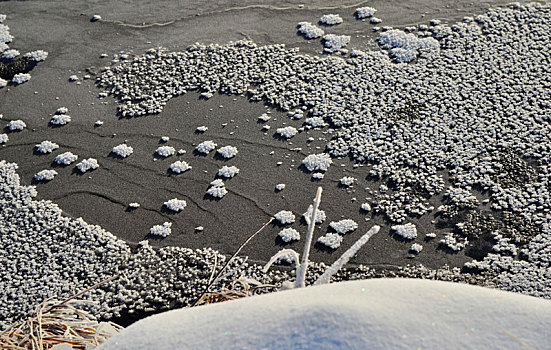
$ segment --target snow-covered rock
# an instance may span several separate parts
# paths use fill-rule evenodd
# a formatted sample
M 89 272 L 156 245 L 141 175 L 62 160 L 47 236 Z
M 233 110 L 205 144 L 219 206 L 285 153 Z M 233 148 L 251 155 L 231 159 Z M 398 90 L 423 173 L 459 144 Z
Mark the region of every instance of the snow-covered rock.
M 280 135 L 280 136 L 288 139 L 293 137 L 294 136 L 298 133 L 298 130 L 295 128 L 291 126 L 289 126 L 285 127 L 276 129 L 276 134 Z
M 340 179 L 340 184 L 347 187 L 352 186 L 356 180 L 354 177 L 348 176 L 346 176 Z
M 276 192 L 277 191 L 281 191 L 285 189 L 286 185 L 282 183 L 281 184 L 277 184 L 275 187 Z
M 346 35 L 327 34 L 323 36 L 324 47 L 332 51 L 336 51 L 342 49 L 348 45 L 350 41 L 350 36 Z
M 0 135 L 0 144 L 4 144 L 8 142 L 9 140 L 9 138 L 7 134 L 3 133 L 1 134 Z
M 43 61 L 47 58 L 48 54 L 49 53 L 43 50 L 35 50 L 37 51 L 32 51 L 25 54 L 24 57 L 29 59 L 30 60 L 38 62 Z
M 13 49 L 9 49 L 5 51 L 4 51 L 1 58 L 9 60 L 14 58 L 20 55 L 20 52 L 17 50 Z
M 196 128 L 196 132 L 201 133 L 203 133 L 207 131 L 208 129 L 208 127 L 206 126 L 200 126 Z
M 322 210 L 318 208 L 316 212 L 316 216 L 315 221 L 316 224 L 320 224 L 324 222 L 326 220 L 326 216 L 325 211 Z M 307 210 L 303 215 L 304 218 L 308 225 L 310 223 L 310 219 L 312 216 L 313 209 L 313 205 L 310 205 Z
M 421 244 L 415 243 L 410 247 L 410 251 L 415 252 L 413 253 L 418 254 L 422 251 L 423 247 Z
M 215 198 L 222 198 L 228 193 L 227 189 L 223 186 L 213 186 L 208 189 L 207 190 L 207 194 Z

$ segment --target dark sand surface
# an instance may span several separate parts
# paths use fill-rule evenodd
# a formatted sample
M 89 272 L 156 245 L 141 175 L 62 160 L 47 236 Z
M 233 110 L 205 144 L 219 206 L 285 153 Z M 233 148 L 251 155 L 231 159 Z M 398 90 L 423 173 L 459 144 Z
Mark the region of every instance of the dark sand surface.
M 22 132 L 10 134 L 10 143 L 0 148 L 0 159 L 18 163 L 22 184 L 31 184 L 34 174 L 43 169 L 49 169 L 56 155 L 68 151 L 78 154 L 80 159 L 97 158 L 101 168 L 82 175 L 74 172 L 74 165 L 56 168 L 59 174 L 52 182 L 37 185 L 39 198 L 53 200 L 67 214 L 101 226 L 132 244 L 148 238 L 149 228 L 165 221 L 173 222 L 172 234 L 165 239 L 150 239 L 155 246 L 209 247 L 231 254 L 247 237 L 280 210 L 291 210 L 299 217 L 312 201 L 317 185 L 324 188 L 321 208 L 326 211 L 327 221 L 316 229 L 316 237 L 326 232 L 329 222 L 349 218 L 359 223 L 358 230 L 345 236 L 343 244 L 333 253 L 316 245 L 310 255 L 314 261 L 332 262 L 374 224 L 383 224 L 383 228 L 351 262 L 373 266 L 402 266 L 409 263 L 421 263 L 428 267 L 461 266 L 470 258 L 463 252 L 452 254 L 439 249 L 437 240 L 424 242 L 423 254 L 413 259 L 408 252 L 411 243 L 399 241 L 391 235 L 389 225 L 379 216 L 361 213 L 360 206 L 381 184 L 367 179 L 368 167 L 355 168 L 349 159 L 336 159 L 323 180 L 314 182 L 299 166 L 305 155 L 321 152 L 331 136 L 326 129 L 300 133 L 288 142 L 273 137 L 276 128 L 288 125 L 299 127 L 303 121 L 291 121 L 284 113 L 239 96 L 216 95 L 208 101 L 202 100 L 196 92 L 172 99 L 161 114 L 131 119 L 118 119 L 114 98 L 97 99 L 100 89 L 95 87 L 93 74 L 110 64 L 111 56 L 122 51 L 140 55 L 151 47 L 164 46 L 171 50 L 182 49 L 195 42 L 223 44 L 231 40 L 250 39 L 259 44 L 283 43 L 309 54 L 321 54 L 322 47 L 318 41 L 307 41 L 296 34 L 296 24 L 301 21 L 316 22 L 324 13 L 338 13 L 346 20 L 343 24 L 325 31 L 353 35 L 349 48 L 376 49 L 371 24 L 353 19 L 354 9 L 360 5 L 378 8 L 377 16 L 383 20 L 382 26 L 400 27 L 424 23 L 435 17 L 449 23 L 460 20 L 463 16 L 477 14 L 501 1 L 400 1 L 346 2 L 335 8 L 330 1 L 314 1 L 299 10 L 298 3 L 274 2 L 269 7 L 248 1 L 232 2 L 133 1 L 104 2 L 100 1 L 27 1 L 23 2 L 4 2 L 0 11 L 8 15 L 8 23 L 15 40 L 10 46 L 24 52 L 37 49 L 49 51 L 49 57 L 31 72 L 32 80 L 19 86 L 0 89 L 0 110 L 4 117 L 0 122 L 2 129 L 9 120 L 24 119 L 28 128 Z M 254 260 L 265 261 L 284 246 L 276 234 L 281 228 L 272 224 L 241 252 Z M 208 185 L 224 164 L 237 166 L 241 173 L 226 182 L 230 194 L 218 201 L 204 197 Z M 219 146 L 234 145 L 240 153 L 230 161 L 219 160 L 214 155 L 200 156 L 193 153 L 194 146 L 205 140 L 214 140 Z M 170 136 L 167 145 L 186 150 L 185 155 L 159 159 L 153 156 L 162 136 Z M 52 128 L 48 122 L 55 110 L 62 106 L 68 107 L 73 121 L 62 128 Z M 433 214 L 410 220 L 416 224 L 420 235 L 446 230 L 432 224 Z M 162 209 L 163 202 L 175 197 L 186 200 L 189 206 L 176 215 Z M 126 141 L 134 148 L 134 154 L 123 160 L 110 157 L 111 148 Z M 48 156 L 33 154 L 34 145 L 48 139 L 61 146 Z M 167 167 L 178 159 L 187 161 L 194 169 L 179 175 L 170 174 Z M 271 110 L 270 132 L 263 133 L 257 118 L 267 110 Z M 352 188 L 346 189 L 337 185 L 342 176 L 353 176 L 359 180 Z M 69 75 L 77 74 L 81 79 L 88 69 L 93 78 L 79 84 L 68 82 Z M 126 208 L 130 202 L 140 202 L 141 208 L 130 211 Z M 285 245 L 301 252 L 303 241 Z M 195 128 L 202 125 L 210 127 L 205 134 L 195 133 Z M 274 192 L 274 185 L 284 182 L 287 187 L 281 192 Z M 89 22 L 93 14 L 101 14 L 103 21 Z M 305 235 L 306 225 L 292 225 Z M 438 207 L 441 198 L 431 198 L 431 204 Z M 198 225 L 206 228 L 200 234 L 193 231 Z M 102 127 L 94 127 L 95 120 L 105 121 Z M 305 141 L 314 136 L 314 143 Z

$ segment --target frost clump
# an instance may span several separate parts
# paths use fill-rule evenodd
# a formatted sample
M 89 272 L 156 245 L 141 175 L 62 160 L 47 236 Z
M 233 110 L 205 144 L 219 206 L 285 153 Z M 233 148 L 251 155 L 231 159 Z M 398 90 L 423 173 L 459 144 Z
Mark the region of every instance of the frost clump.
M 59 145 L 48 140 L 46 140 L 36 145 L 36 147 L 37 151 L 44 154 L 49 153 L 50 153 L 56 149 L 59 148 Z
M 355 16 L 359 19 L 361 19 L 368 18 L 373 16 L 377 10 L 375 8 L 369 7 L 360 7 L 362 8 L 357 8 L 355 12 Z
M 323 15 L 320 20 L 320 23 L 328 26 L 335 25 L 342 23 L 343 21 L 342 17 L 339 16 L 341 15 L 335 14 L 325 14 L 327 15 Z
M 227 159 L 234 157 L 238 152 L 237 148 L 233 146 L 224 146 L 217 150 L 218 153 L 223 157 Z
M 238 174 L 239 173 L 239 169 L 237 167 L 233 166 L 224 166 L 217 172 L 218 176 L 221 176 L 227 178 L 231 178 Z
M 418 254 L 422 251 L 423 247 L 421 244 L 415 243 L 410 247 L 410 251 L 415 252 L 413 253 Z
M 296 230 L 292 228 L 285 228 L 278 233 L 282 240 L 287 243 L 295 240 L 296 241 L 300 240 L 300 233 Z
M 208 154 L 209 153 L 216 148 L 217 144 L 212 141 L 213 140 L 207 140 L 209 141 L 205 141 L 196 146 L 196 150 L 200 153 L 204 154 Z
M 366 202 L 361 204 L 361 209 L 366 212 L 372 211 L 370 210 L 372 209 L 370 204 Z
M 10 49 L 3 52 L 2 57 L 4 59 L 12 59 L 18 56 L 19 56 L 20 52 L 18 50 L 12 49 Z
M 295 216 L 291 211 L 287 211 L 283 210 L 274 215 L 274 218 L 282 224 L 290 224 L 295 222 Z
M 117 146 L 116 146 L 112 149 L 112 153 L 113 153 L 120 157 L 125 158 L 129 156 L 133 153 L 133 149 L 132 147 L 125 144 L 121 144 Z
M 298 32 L 298 33 L 302 35 L 307 39 L 311 39 L 318 38 L 324 35 L 324 31 L 320 28 L 314 25 L 309 22 L 301 22 L 297 24 Z
M 161 141 L 166 143 L 167 142 L 170 140 L 170 137 L 166 136 L 162 136 L 161 139 Z
M 1 78 L 0 79 L 0 88 L 2 88 L 6 86 L 7 86 L 8 81 Z
M 174 148 L 170 146 L 161 146 L 157 148 L 156 153 L 160 156 L 164 157 L 168 157 L 174 155 L 176 151 L 175 148 Z
M 257 119 L 261 122 L 266 122 L 270 120 L 272 118 L 266 113 L 263 114 Z
M 210 183 L 211 187 L 207 190 L 207 194 L 215 198 L 223 198 L 228 192 L 223 181 L 220 179 L 216 179 Z
M 3 133 L 4 134 L 0 134 L 0 144 L 3 144 L 8 142 L 9 140 L 9 138 L 7 134 Z
M 68 80 L 71 82 L 73 82 L 79 80 L 78 76 L 76 75 L 73 75 L 69 76 Z
M 37 181 L 49 181 L 53 179 L 58 173 L 54 170 L 50 170 L 46 169 L 48 170 L 43 170 L 34 175 L 34 179 Z
M 26 124 L 21 120 L 13 120 L 15 121 L 10 121 L 7 125 L 10 131 L 22 131 L 26 126 Z
M 55 114 L 64 114 L 68 113 L 68 108 L 66 107 L 60 107 L 56 110 Z
M 276 131 L 276 133 L 283 137 L 288 138 L 286 139 L 291 138 L 297 134 L 298 133 L 297 129 L 291 126 L 289 126 L 282 128 L 278 128 Z
M 307 156 L 301 163 L 304 164 L 308 171 L 312 171 L 317 170 L 326 171 L 332 163 L 331 157 L 325 153 L 319 154 L 312 154 Z
M 31 75 L 27 73 L 19 73 L 14 75 L 11 81 L 16 84 L 21 84 L 26 82 L 30 80 L 31 79 Z
M 129 204 L 128 207 L 133 208 L 131 209 L 136 209 L 140 207 L 140 204 L 136 202 L 133 202 Z
M 76 166 L 78 170 L 82 173 L 84 173 L 90 170 L 94 170 L 98 168 L 100 166 L 99 165 L 96 159 L 92 158 L 88 158 L 88 159 L 83 160 L 79 163 Z
M 182 210 L 187 206 L 187 202 L 184 200 L 180 200 L 176 198 L 174 198 L 166 202 L 164 202 L 164 204 L 166 208 L 175 212 L 178 212 Z
M 192 169 L 192 168 L 187 162 L 183 161 L 176 161 L 170 165 L 170 170 L 175 173 L 178 174 L 179 174 Z
M 399 225 L 395 225 L 390 228 L 397 234 L 402 237 L 406 239 L 413 239 L 417 237 L 417 231 L 416 226 L 412 223 L 405 223 L 407 224 Z
M 345 47 L 349 44 L 350 40 L 350 36 L 344 35 L 327 34 L 323 37 L 324 43 L 324 47 L 330 50 L 331 51 L 337 51 Z
M 61 154 L 60 154 L 55 158 L 55 162 L 60 165 L 67 165 L 71 164 L 77 160 L 78 158 L 78 156 L 70 152 L 66 152 Z
M 410 62 L 417 57 L 419 49 L 423 49 L 436 50 L 440 48 L 439 42 L 435 39 L 430 37 L 424 38 L 420 38 L 414 34 L 410 33 L 406 33 L 401 30 L 394 29 L 381 33 L 377 39 L 378 44 L 382 49 L 391 50 L 390 53 L 391 57 L 397 62 L 403 62 L 405 63 Z
M 53 125 L 65 125 L 71 122 L 71 118 L 69 115 L 63 114 L 59 114 L 55 115 L 51 118 L 50 123 Z
M 327 125 L 322 117 L 310 117 L 305 120 L 305 124 L 310 127 L 313 128 L 321 128 Z
M 336 233 L 332 233 L 330 232 L 323 236 L 319 237 L 317 241 L 323 244 L 332 249 L 337 249 L 341 244 L 343 240 L 343 237 Z
M 324 174 L 319 172 L 317 172 L 312 174 L 312 179 L 316 180 L 320 180 L 324 178 Z
M 208 127 L 206 126 L 200 126 L 196 128 L 196 132 L 203 133 L 207 131 L 208 129 Z
M 153 235 L 157 236 L 166 237 L 171 234 L 171 229 L 172 223 L 166 222 L 165 222 L 161 225 L 157 225 L 153 226 L 150 230 L 150 234 Z
M 25 54 L 24 57 L 37 62 L 43 61 L 47 58 L 48 54 L 48 52 L 41 50 L 37 50 Z
M 321 224 L 322 223 L 326 220 L 326 215 L 324 210 L 318 209 L 316 213 L 315 223 L 317 224 Z M 310 205 L 305 213 L 303 213 L 303 216 L 308 225 L 309 223 L 310 225 L 310 219 L 312 215 L 313 209 L 313 205 Z
M 344 186 L 352 186 L 356 180 L 354 177 L 344 176 L 346 177 L 341 178 L 340 180 L 340 184 Z
M 0 24 L 0 42 L 3 43 L 8 43 L 12 41 L 13 40 L 13 36 L 11 35 L 9 31 L 9 27 L 3 24 Z
M 356 230 L 358 228 L 358 224 L 353 220 L 349 219 L 345 219 L 337 222 L 332 221 L 329 225 L 329 226 L 338 233 L 341 234 L 345 234 L 352 231 Z
M 439 243 L 451 249 L 456 252 L 462 250 L 468 243 L 467 237 L 462 239 L 458 237 L 455 237 L 453 233 L 450 232 L 445 234 L 444 238 L 439 241 Z
M 281 190 L 285 189 L 286 185 L 284 184 L 278 184 L 275 186 L 275 190 L 278 191 L 283 191 Z

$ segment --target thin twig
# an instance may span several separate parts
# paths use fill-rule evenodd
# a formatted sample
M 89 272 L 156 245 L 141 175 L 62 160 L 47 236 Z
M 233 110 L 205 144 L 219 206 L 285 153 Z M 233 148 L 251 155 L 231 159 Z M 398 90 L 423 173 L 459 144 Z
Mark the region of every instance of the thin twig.
M 243 247 L 259 233 L 267 226 L 272 222 L 274 218 L 272 217 L 258 230 L 254 233 L 243 243 L 241 245 L 235 252 L 228 260 L 226 263 L 214 278 L 208 283 L 206 288 L 205 290 L 200 297 L 196 299 L 196 300 L 192 305 L 192 306 L 196 306 L 199 302 L 209 291 L 209 290 L 230 263 L 239 253 Z
M 218 255 L 216 252 L 214 255 L 214 264 L 212 269 L 211 274 L 209 278 L 208 284 L 210 284 L 212 280 L 217 267 Z

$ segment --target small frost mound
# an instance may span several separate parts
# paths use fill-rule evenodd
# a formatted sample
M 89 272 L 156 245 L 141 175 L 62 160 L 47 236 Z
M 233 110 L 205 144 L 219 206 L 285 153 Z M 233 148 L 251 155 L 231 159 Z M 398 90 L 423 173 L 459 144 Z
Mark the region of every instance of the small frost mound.
M 0 79 L 0 88 L 2 88 L 6 86 L 7 86 L 8 82 L 8 81 L 1 78 Z
M 234 157 L 238 152 L 237 148 L 233 146 L 224 146 L 217 150 L 218 153 L 223 157 L 227 159 Z
M 41 50 L 37 50 L 25 54 L 24 57 L 30 60 L 38 62 L 43 61 L 47 58 L 48 54 L 48 52 Z
M 10 121 L 7 125 L 10 131 L 22 131 L 25 127 L 26 129 L 26 123 L 21 120 L 13 120 L 15 121 Z
M 77 75 L 72 75 L 70 76 L 69 76 L 68 80 L 71 82 L 78 81 L 79 79 Z
M 361 208 L 364 212 L 368 212 L 372 210 L 372 208 L 370 204 L 366 202 L 361 204 Z
M 161 141 L 166 143 L 167 142 L 170 140 L 170 137 L 166 136 L 162 136 L 161 139 Z
M 37 151 L 44 154 L 50 153 L 56 149 L 59 148 L 59 145 L 48 140 L 46 140 L 36 145 L 36 147 Z
M 317 170 L 326 171 L 332 163 L 331 157 L 325 153 L 318 154 L 312 154 L 307 156 L 301 163 L 304 164 L 308 171 L 313 171 Z
M 283 191 L 281 190 L 285 189 L 286 185 L 284 184 L 278 184 L 275 186 L 275 190 L 278 191 Z
M 64 114 L 68 113 L 68 108 L 66 107 L 60 107 L 56 110 L 55 114 Z
M 407 49 L 399 48 L 394 48 L 390 50 L 390 57 L 397 63 L 407 63 L 412 62 L 415 58 L 416 60 L 417 54 L 418 54 L 416 50 Z
M 153 226 L 150 230 L 150 234 L 153 235 L 157 236 L 166 237 L 171 234 L 171 229 L 172 223 L 166 222 L 165 222 L 161 225 L 157 225 Z
M 206 126 L 200 126 L 196 128 L 196 132 L 201 133 L 203 133 L 207 131 L 208 129 L 208 127 Z
M 340 234 L 345 234 L 352 231 L 356 230 L 358 228 L 358 224 L 353 220 L 349 219 L 345 219 L 337 222 L 332 221 L 329 225 L 335 231 Z
M 276 131 L 276 133 L 280 135 L 280 136 L 288 139 L 293 137 L 294 136 L 298 133 L 298 130 L 295 128 L 291 126 L 289 126 L 282 128 L 278 128 Z
M 97 127 L 99 127 L 103 125 L 104 123 L 103 121 L 99 120 L 98 120 L 93 124 Z
M 320 180 L 324 178 L 324 174 L 319 172 L 317 172 L 312 174 L 312 179 L 316 180 Z
M 125 144 L 121 144 L 112 148 L 112 153 L 120 157 L 125 158 L 129 156 L 133 153 L 133 149 L 132 147 Z
M 134 209 L 136 209 L 140 207 L 140 204 L 136 202 L 133 202 L 129 204 L 128 207 Z
M 19 73 L 14 75 L 11 81 L 16 84 L 21 84 L 26 82 L 30 80 L 31 79 L 31 75 L 27 73 Z
M 175 173 L 178 174 L 179 174 L 192 169 L 192 168 L 187 162 L 183 161 L 176 161 L 170 165 L 170 170 Z
M 373 16 L 377 10 L 375 8 L 369 7 L 362 7 L 356 9 L 355 14 L 356 18 L 361 19 L 368 18 Z
M 337 51 L 345 47 L 349 44 L 351 36 L 343 35 L 328 34 L 323 37 L 324 43 L 324 47 L 327 48 L 332 51 Z
M 346 186 L 348 187 L 353 185 L 356 180 L 354 177 L 344 176 L 346 177 L 344 177 L 340 179 L 340 183 L 342 186 Z
M 0 144 L 4 144 L 8 142 L 9 140 L 9 138 L 7 134 L 3 133 L 4 134 L 0 134 Z
M 46 169 L 48 170 L 43 170 L 34 175 L 34 179 L 37 181 L 49 181 L 53 179 L 58 173 L 54 170 L 50 170 Z
M 318 209 L 316 213 L 315 223 L 317 224 L 321 224 L 322 223 L 326 220 L 326 216 L 325 211 Z M 310 223 L 310 219 L 312 215 L 313 210 L 313 206 L 311 205 L 310 205 L 305 213 L 303 213 L 303 216 L 307 223 L 308 224 Z
M 305 120 L 305 124 L 310 127 L 313 128 L 321 128 L 327 125 L 322 117 L 310 117 Z
M 344 21 L 343 20 L 341 16 L 337 14 L 326 14 L 321 17 L 320 22 L 322 24 L 329 26 L 340 24 Z
M 157 148 L 156 153 L 157 154 L 162 157 L 168 157 L 174 155 L 176 151 L 175 148 L 174 148 L 170 146 L 161 146 Z
M 320 28 L 314 25 L 309 22 L 301 22 L 297 24 L 298 32 L 298 33 L 302 35 L 307 39 L 313 39 L 318 38 L 324 35 L 324 31 Z
M 210 184 L 210 186 L 219 187 L 224 187 L 225 185 L 222 179 L 217 179 L 213 180 Z
M 77 160 L 78 158 L 78 156 L 70 152 L 66 152 L 61 154 L 60 154 L 55 158 L 55 162 L 60 165 L 67 165 L 71 164 Z
M 170 210 L 176 212 L 178 212 L 182 210 L 187 206 L 187 202 L 184 200 L 180 200 L 176 198 L 173 198 L 166 202 L 164 202 L 165 207 Z
M 414 254 L 418 254 L 422 251 L 423 247 L 421 244 L 415 243 L 413 243 L 409 250 L 412 252 L 416 253 Z
M 412 223 L 405 223 L 407 224 L 399 225 L 395 225 L 390 228 L 395 231 L 395 233 L 402 237 L 406 239 L 413 239 L 417 237 L 417 231 L 416 226 Z
M 266 113 L 263 114 L 257 119 L 261 122 L 266 122 L 270 120 L 272 118 Z
M 53 116 L 50 121 L 50 124 L 55 125 L 65 125 L 71 122 L 71 118 L 69 115 L 63 114 L 59 114 Z
M 3 52 L 2 57 L 4 59 L 12 59 L 18 56 L 19 56 L 20 52 L 18 50 L 12 49 L 10 49 Z
M 84 173 L 90 170 L 94 170 L 98 168 L 100 166 L 99 165 L 96 159 L 92 158 L 88 158 L 88 159 L 83 160 L 79 163 L 76 166 L 78 170 L 82 173 Z
M 462 250 L 468 243 L 468 242 L 467 238 L 464 238 L 456 237 L 453 233 L 449 232 L 451 233 L 446 233 L 443 239 L 439 241 L 439 243 L 451 249 L 456 252 Z
M 337 249 L 341 244 L 343 240 L 343 237 L 336 233 L 332 233 L 330 232 L 323 236 L 319 237 L 317 241 L 322 244 L 323 244 L 332 249 Z
M 215 198 L 222 198 L 228 193 L 227 189 L 223 186 L 212 186 L 207 190 L 207 194 Z
M 296 229 L 290 228 L 285 228 L 278 233 L 282 240 L 287 243 L 292 241 L 296 241 L 300 240 L 300 234 Z
M 239 169 L 237 167 L 233 166 L 224 166 L 217 172 L 218 176 L 221 176 L 227 178 L 231 178 L 238 174 L 239 173 Z
M 212 96 L 213 98 L 213 93 L 209 92 L 204 92 L 200 94 L 201 98 L 207 99 L 207 100 L 211 98 Z
M 0 14 L 0 23 L 2 23 L 6 20 L 7 16 L 4 14 Z
M 381 33 L 377 39 L 377 42 L 382 49 L 391 50 L 390 53 L 391 57 L 397 62 L 403 62 L 405 63 L 410 62 L 417 57 L 419 49 L 439 50 L 440 46 L 439 42 L 435 39 L 430 37 L 424 38 L 420 38 L 414 34 L 405 32 L 397 29 L 394 29 Z
M 217 147 L 217 146 L 218 145 L 211 140 L 207 140 L 209 141 L 205 141 L 196 146 L 196 150 L 200 153 L 204 154 L 208 154 L 209 153 Z
M 432 232 L 431 233 L 427 233 L 426 236 L 427 239 L 432 239 L 436 238 L 437 234 L 436 236 L 436 233 Z
M 103 18 L 99 15 L 93 15 L 93 17 L 91 19 L 92 22 L 100 21 Z
M 291 211 L 287 211 L 283 210 L 274 215 L 274 218 L 282 224 L 290 224 L 295 222 L 295 216 Z

